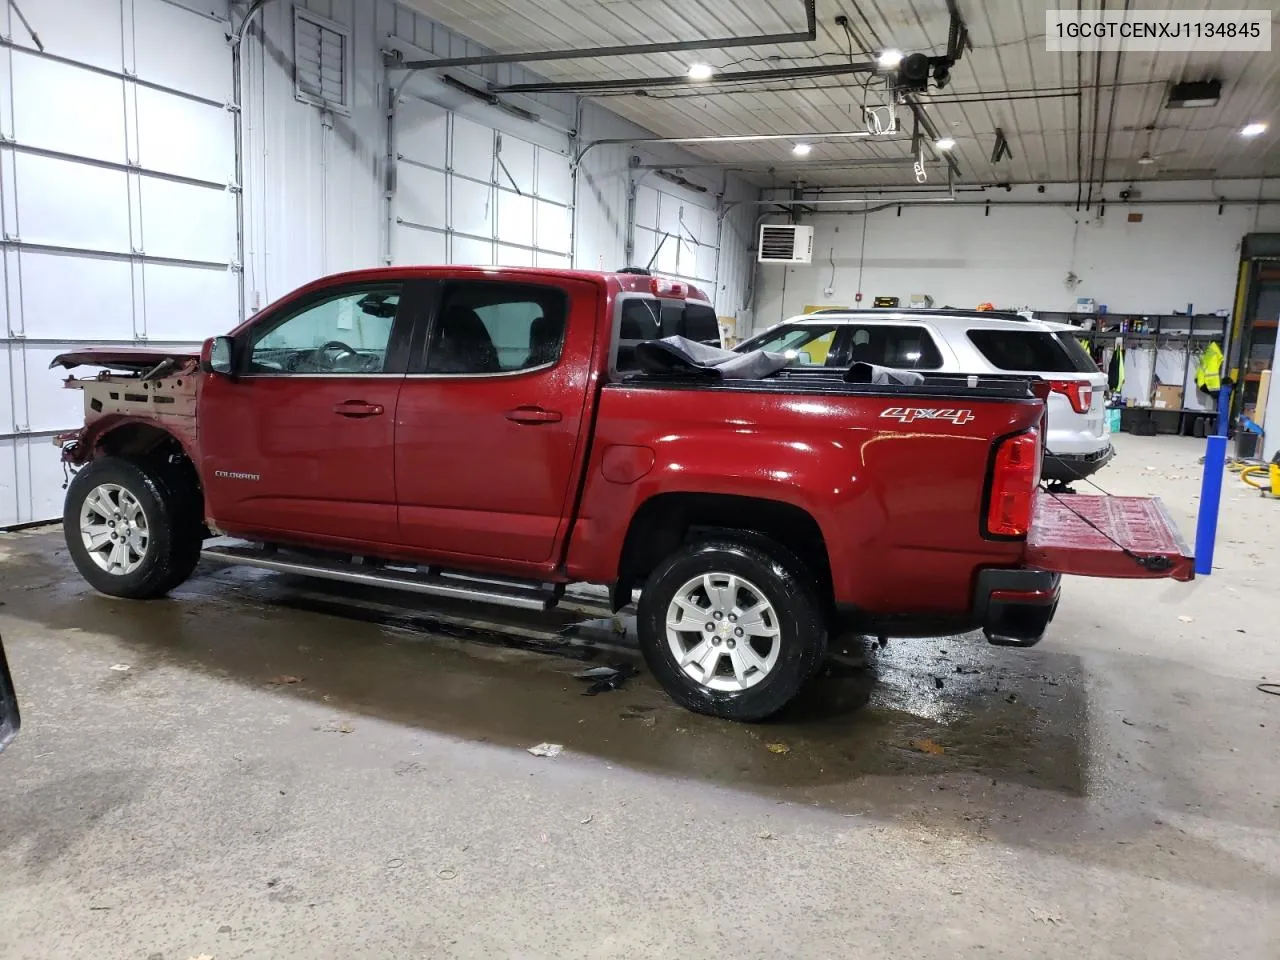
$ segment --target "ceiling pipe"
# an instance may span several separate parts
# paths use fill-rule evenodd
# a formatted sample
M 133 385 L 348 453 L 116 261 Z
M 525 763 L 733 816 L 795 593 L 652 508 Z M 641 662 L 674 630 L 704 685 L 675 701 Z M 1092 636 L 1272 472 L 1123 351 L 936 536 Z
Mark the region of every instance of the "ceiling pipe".
M 675 162 L 671 163 L 636 164 L 633 169 L 658 170 L 699 169 L 709 168 L 735 170 L 782 170 L 795 171 L 876 167 L 910 166 L 914 163 L 913 157 L 889 158 L 853 158 L 842 160 L 796 161 L 703 161 L 688 163 Z
M 496 85 L 489 87 L 495 93 L 513 93 L 526 94 L 559 92 L 589 94 L 616 92 L 629 92 L 651 88 L 684 87 L 691 89 L 723 85 L 830 77 L 877 72 L 878 64 L 872 61 L 789 68 L 774 68 L 717 74 L 708 80 L 693 80 L 686 76 L 623 78 L 607 80 L 584 80 Z
M 641 44 L 626 44 L 573 49 L 530 51 L 404 62 L 395 66 L 406 69 L 428 69 L 452 67 L 465 67 L 490 64 L 591 59 L 717 49 L 730 49 L 748 46 L 814 42 L 817 38 L 816 0 L 803 0 L 806 20 L 806 30 L 789 33 Z
M 949 201 L 955 207 L 1000 207 L 1047 206 L 1070 207 L 1074 205 L 1074 200 L 1010 200 L 1006 201 L 992 200 L 971 201 L 959 200 L 949 197 L 917 198 L 883 200 L 865 210 L 846 211 L 842 210 L 816 211 L 814 215 L 858 214 L 900 206 L 909 206 Z M 1155 205 L 1168 206 L 1255 206 L 1280 204 L 1280 197 L 1272 198 L 1190 199 L 1121 200 L 1108 200 L 1104 202 L 1142 207 Z M 869 203 L 873 201 L 852 199 L 847 201 L 832 201 L 810 200 L 797 201 L 783 200 L 757 201 L 762 205 L 788 206 L 794 203 L 801 203 L 807 206 L 824 203 Z
M 781 134 L 754 134 L 683 137 L 631 138 L 607 138 L 591 141 L 585 144 L 575 160 L 575 165 L 581 164 L 586 154 L 597 146 L 618 145 L 631 145 L 643 148 L 649 145 L 688 145 L 785 141 L 801 141 L 814 142 L 818 141 L 871 138 L 872 134 L 867 129 L 858 131 L 804 132 Z

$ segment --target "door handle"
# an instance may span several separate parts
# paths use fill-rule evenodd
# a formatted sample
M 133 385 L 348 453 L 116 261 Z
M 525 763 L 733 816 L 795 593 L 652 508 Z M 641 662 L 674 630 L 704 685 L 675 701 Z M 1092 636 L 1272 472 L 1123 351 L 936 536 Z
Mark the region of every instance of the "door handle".
M 362 401 L 348 400 L 334 405 L 333 410 L 336 414 L 352 418 L 361 418 L 382 415 L 385 408 L 380 404 L 373 404 Z
M 548 410 L 535 406 L 522 406 L 509 411 L 505 415 L 507 419 L 515 423 L 530 424 L 552 423 L 561 421 L 562 416 L 561 412 Z

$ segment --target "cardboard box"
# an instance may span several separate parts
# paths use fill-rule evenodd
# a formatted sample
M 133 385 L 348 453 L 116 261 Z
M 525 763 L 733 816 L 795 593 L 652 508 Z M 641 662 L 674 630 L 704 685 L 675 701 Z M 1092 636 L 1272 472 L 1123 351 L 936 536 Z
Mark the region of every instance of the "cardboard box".
M 1181 409 L 1183 400 L 1183 390 L 1179 387 L 1158 385 L 1155 390 L 1155 394 L 1152 406 L 1156 409 Z

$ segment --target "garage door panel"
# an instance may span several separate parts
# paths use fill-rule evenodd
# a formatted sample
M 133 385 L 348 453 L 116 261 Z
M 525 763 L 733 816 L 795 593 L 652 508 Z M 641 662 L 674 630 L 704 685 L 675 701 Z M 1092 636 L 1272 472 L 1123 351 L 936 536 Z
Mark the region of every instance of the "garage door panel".
M 674 235 L 669 235 L 664 243 L 662 235 L 657 235 L 657 256 L 654 262 L 654 269 L 659 273 L 673 274 L 678 272 L 678 256 L 679 246 Z
M 13 438 L 0 438 L 0 527 L 12 526 L 22 522 L 19 511 L 19 500 L 16 480 L 17 474 L 16 451 L 17 440 Z
M 401 156 L 411 158 L 414 162 L 428 165 L 443 170 L 448 166 L 447 157 L 449 137 L 448 132 L 448 111 L 434 104 L 415 99 L 408 99 L 397 105 L 395 119 L 396 150 Z
M 83 394 L 77 390 L 68 390 L 62 385 L 68 371 L 49 369 L 49 364 L 57 355 L 71 349 L 67 345 L 25 344 L 23 348 L 27 391 L 25 409 L 21 403 L 15 405 L 15 415 L 33 431 L 49 431 L 66 429 L 83 422 Z
M 20 459 L 26 459 L 30 486 L 30 508 L 23 523 L 61 516 L 66 495 L 63 486 L 65 476 L 59 450 L 53 446 L 49 437 L 34 437 L 19 439 Z M 80 391 L 63 391 L 79 395 Z
M 237 287 L 234 274 L 228 269 L 190 267 L 179 265 L 147 263 L 143 267 L 146 332 L 148 340 L 160 342 L 200 342 L 209 337 L 225 333 L 235 327 L 238 321 L 236 306 Z
M 532 246 L 534 241 L 534 202 L 529 196 L 521 196 L 505 191 L 498 191 L 498 238 L 503 242 L 527 246 Z
M 453 229 L 459 232 L 488 238 L 493 235 L 492 187 L 454 177 L 452 181 L 452 201 L 451 212 Z
M 536 192 L 539 197 L 565 206 L 572 205 L 572 174 L 568 158 L 544 148 L 539 148 L 537 152 L 537 169 Z
M 130 263 L 124 260 L 25 250 L 20 255 L 22 278 L 21 290 L 24 333 L 28 339 L 61 340 L 93 338 L 107 340 L 130 340 L 134 337 L 132 275 Z
M 233 181 L 235 169 L 233 117 L 226 109 L 177 97 L 140 86 L 137 90 L 137 110 L 139 163 L 146 169 L 223 184 Z
M 444 173 L 408 164 L 398 166 L 396 199 L 397 203 L 397 215 L 406 220 L 420 225 L 444 227 L 447 223 L 446 201 L 447 179 Z
M 130 253 L 128 195 L 126 173 L 73 162 L 23 154 L 14 157 L 18 215 L 24 242 L 123 253 Z
M 95 0 L 89 4 L 81 0 L 39 0 L 38 5 L 20 4 L 36 31 L 40 33 L 48 51 L 57 56 L 118 72 L 123 61 L 122 42 L 122 13 L 120 0 Z M 11 16 L 14 40 L 26 46 L 32 46 L 16 16 Z
M 494 264 L 494 243 L 455 235 L 452 238 L 452 252 L 451 263 L 465 265 L 490 266 Z
M 505 245 L 500 243 L 497 249 L 497 265 L 513 267 L 534 267 L 534 251 L 530 249 Z
M 17 427 L 14 406 L 15 387 L 21 390 L 23 383 L 22 379 L 23 371 L 21 356 L 21 345 L 3 342 L 0 346 L 0 375 L 4 382 L 0 392 L 0 433 L 13 433 Z
M 124 120 L 123 81 L 15 51 L 12 62 L 14 88 L 22 93 L 13 99 L 14 137 L 20 145 L 118 163 L 127 162 Z
M 231 75 L 224 23 L 193 13 L 165 0 L 132 0 L 136 74 L 141 79 L 222 103 L 232 100 Z M 181 43 L 174 42 L 175 37 L 184 38 Z
M 534 190 L 535 182 L 534 171 L 535 153 L 536 149 L 534 145 L 514 137 L 503 135 L 499 157 L 507 173 L 500 173 L 499 183 L 505 187 L 511 187 L 513 180 L 515 187 L 522 193 L 529 196 Z
M 636 192 L 636 204 L 635 221 L 637 226 L 645 227 L 652 230 L 657 228 L 658 222 L 659 193 L 655 189 L 643 186 L 638 186 Z
M 714 211 L 688 204 L 684 208 L 683 221 L 687 231 L 687 235 L 692 235 L 698 243 L 705 246 L 714 245 L 716 241 L 716 220 Z
M 396 229 L 395 238 L 396 263 L 405 264 L 431 265 L 448 263 L 447 237 L 444 233 L 401 226 Z
M 536 266 L 544 268 L 561 269 L 569 269 L 571 266 L 571 260 L 569 256 L 550 253 L 542 251 L 538 251 L 535 256 Z
M 675 234 L 680 232 L 680 213 L 682 205 L 680 201 L 668 194 L 662 193 L 660 197 L 658 219 L 658 231 Z
M 536 201 L 536 246 L 554 252 L 568 253 L 570 249 L 570 226 L 569 211 L 565 208 L 543 201 Z
M 453 120 L 451 166 L 452 170 L 467 176 L 488 181 L 492 174 L 494 155 L 494 131 L 490 128 L 482 126 L 459 116 L 455 115 Z
M 230 262 L 235 252 L 235 210 L 227 191 L 151 178 L 142 178 L 141 185 L 142 237 L 146 254 L 153 257 L 221 262 Z
M 697 250 L 695 276 L 703 279 L 704 282 L 711 282 L 713 286 L 717 274 L 717 252 L 715 247 L 699 246 Z
M 658 236 L 653 231 L 638 228 L 635 233 L 633 256 L 633 263 L 628 266 L 644 267 L 649 263 L 654 251 Z

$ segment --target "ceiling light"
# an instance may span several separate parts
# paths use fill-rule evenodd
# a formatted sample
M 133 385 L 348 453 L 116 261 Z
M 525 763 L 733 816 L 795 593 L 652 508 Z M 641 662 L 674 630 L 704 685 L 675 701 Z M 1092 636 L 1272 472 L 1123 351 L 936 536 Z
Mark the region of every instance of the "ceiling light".
M 1220 80 L 1212 79 L 1207 81 L 1175 83 L 1169 90 L 1166 107 L 1171 108 L 1184 108 L 1207 107 L 1216 105 L 1220 99 L 1221 85 Z
M 800 142 L 794 145 L 792 149 L 793 154 L 800 156 L 807 156 L 811 153 L 812 147 L 809 143 Z
M 1247 138 L 1255 137 L 1265 132 L 1268 128 L 1267 123 L 1250 123 L 1240 130 L 1240 135 Z
M 894 48 L 881 52 L 878 58 L 878 64 L 881 68 L 888 69 L 893 69 L 897 67 L 903 59 L 903 52 Z
M 689 79 L 696 81 L 705 81 L 710 79 L 715 73 L 715 69 L 710 65 L 703 63 L 693 63 L 688 69 L 687 75 Z
M 942 137 L 935 141 L 934 146 L 939 150 L 944 151 L 949 151 L 956 146 L 956 140 L 951 137 Z

